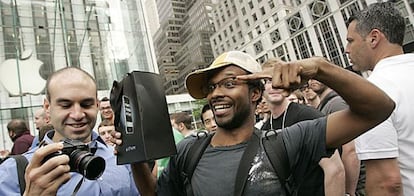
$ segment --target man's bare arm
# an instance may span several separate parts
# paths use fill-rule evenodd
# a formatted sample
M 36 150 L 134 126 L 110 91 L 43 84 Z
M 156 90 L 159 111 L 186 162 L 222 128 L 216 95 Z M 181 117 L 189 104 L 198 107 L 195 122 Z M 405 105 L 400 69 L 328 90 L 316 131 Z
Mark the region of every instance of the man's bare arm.
M 156 178 L 152 173 L 147 163 L 135 163 L 131 164 L 131 169 L 133 174 L 134 182 L 139 191 L 141 195 L 149 196 L 156 195 L 156 183 L 157 179 Z M 120 132 L 114 132 L 112 133 L 113 139 L 112 137 L 111 142 L 113 142 L 117 146 L 122 145 L 121 134 Z M 116 147 L 114 153 L 115 154 L 117 154 L 117 147 Z
M 292 89 L 296 89 L 312 78 L 322 82 L 336 91 L 349 105 L 349 109 L 336 112 L 329 115 L 328 118 L 326 132 L 326 143 L 327 147 L 337 147 L 348 142 L 387 119 L 393 110 L 395 106 L 394 102 L 381 90 L 370 82 L 359 76 L 332 63 L 321 57 L 315 57 L 292 62 L 274 61 L 273 72 L 266 68 L 262 73 L 258 73 L 245 76 L 240 76 L 237 78 L 246 80 L 272 77 L 272 85 L 277 88 Z
M 396 158 L 391 158 L 389 159 L 384 159 L 370 160 L 364 161 L 366 168 L 366 190 L 367 194 L 372 195 L 396 195 L 394 196 L 402 195 L 402 186 L 400 170 L 398 162 Z
M 141 195 L 149 196 L 153 195 L 155 196 L 156 195 L 155 191 L 156 187 L 156 179 L 152 173 L 147 163 L 135 163 L 130 165 L 132 170 L 135 183 Z

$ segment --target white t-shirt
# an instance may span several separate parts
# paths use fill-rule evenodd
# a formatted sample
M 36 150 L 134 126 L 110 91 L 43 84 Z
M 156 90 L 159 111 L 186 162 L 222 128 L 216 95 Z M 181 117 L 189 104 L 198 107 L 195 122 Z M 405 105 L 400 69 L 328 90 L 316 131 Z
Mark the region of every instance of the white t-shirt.
M 400 168 L 402 177 L 404 195 L 414 195 L 414 54 L 405 54 L 382 59 L 375 67 L 368 80 L 375 84 L 390 96 L 396 104 L 396 108 L 388 119 L 368 132 L 362 135 L 355 140 L 356 150 L 360 160 L 380 159 L 391 158 L 398 158 Z

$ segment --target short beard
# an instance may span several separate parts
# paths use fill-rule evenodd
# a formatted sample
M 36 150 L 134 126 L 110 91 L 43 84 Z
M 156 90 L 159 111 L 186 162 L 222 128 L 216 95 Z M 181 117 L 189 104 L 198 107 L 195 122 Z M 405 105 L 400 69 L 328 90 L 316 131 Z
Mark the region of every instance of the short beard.
M 249 117 L 251 112 L 249 107 L 244 107 L 246 108 L 242 108 L 242 110 L 237 112 L 232 119 L 229 120 L 231 121 L 223 122 L 216 122 L 218 126 L 219 127 L 220 127 L 227 131 L 231 131 L 242 126 L 244 121 L 248 120 Z

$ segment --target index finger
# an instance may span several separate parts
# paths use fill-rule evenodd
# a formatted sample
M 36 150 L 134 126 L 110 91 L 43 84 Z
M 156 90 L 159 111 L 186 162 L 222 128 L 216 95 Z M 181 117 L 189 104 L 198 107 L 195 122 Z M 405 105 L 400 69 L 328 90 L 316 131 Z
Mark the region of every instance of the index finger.
M 40 167 L 42 164 L 42 162 L 46 156 L 50 154 L 58 151 L 63 149 L 63 144 L 59 142 L 60 143 L 55 143 L 49 144 L 39 148 L 35 151 L 33 156 L 30 162 L 30 166 L 36 168 L 36 167 Z
M 242 80 L 256 80 L 261 79 L 272 78 L 272 75 L 273 71 L 272 67 L 266 67 L 260 72 L 250 74 L 242 75 L 237 76 L 236 78 Z

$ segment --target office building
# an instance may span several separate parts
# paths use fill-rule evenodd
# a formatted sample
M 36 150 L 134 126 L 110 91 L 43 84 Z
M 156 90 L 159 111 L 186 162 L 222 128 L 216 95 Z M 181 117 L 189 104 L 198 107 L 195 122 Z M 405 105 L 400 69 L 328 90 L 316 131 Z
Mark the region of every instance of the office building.
M 364 8 L 371 3 L 379 1 L 373 0 L 254 0 L 222 0 L 216 5 L 213 12 L 214 22 L 216 32 L 210 39 L 215 57 L 216 56 L 228 50 L 238 50 L 247 52 L 256 58 L 258 62 L 262 63 L 268 59 L 273 57 L 285 60 L 295 60 L 315 56 L 323 56 L 329 59 L 338 65 L 345 67 L 350 66 L 347 56 L 344 51 L 347 43 L 346 38 L 346 21 L 351 14 Z M 396 4 L 406 18 L 407 24 L 404 49 L 408 52 L 414 52 L 414 20 L 413 16 L 414 0 L 396 0 Z

